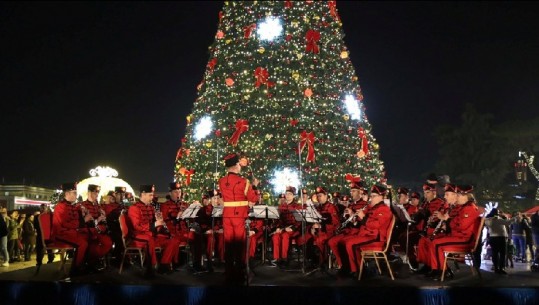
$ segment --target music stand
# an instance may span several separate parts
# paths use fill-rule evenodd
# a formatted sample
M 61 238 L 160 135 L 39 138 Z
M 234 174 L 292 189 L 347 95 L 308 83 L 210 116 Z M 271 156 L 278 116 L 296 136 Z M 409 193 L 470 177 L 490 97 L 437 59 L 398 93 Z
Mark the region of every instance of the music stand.
M 410 267 L 411 269 L 411 265 L 409 263 L 408 253 L 409 235 L 409 228 L 415 221 L 411 218 L 409 214 L 403 205 L 399 204 L 395 204 L 397 205 L 392 205 L 394 208 L 395 213 L 396 212 L 397 216 L 402 223 L 406 223 L 406 241 L 405 252 L 405 256 L 403 260 L 403 263 L 407 263 Z
M 194 219 L 196 218 L 199 211 L 202 207 L 202 206 L 203 205 L 198 202 L 194 202 L 185 209 L 180 218 L 186 221 L 187 226 L 189 230 L 194 229 L 196 234 L 196 228 L 192 228 L 192 226 L 190 222 L 190 219 Z M 202 272 L 196 272 L 193 274 L 198 274 Z M 193 255 L 193 259 L 195 259 L 194 254 L 191 255 Z M 193 264 L 194 266 L 194 261 Z
M 267 228 L 268 226 L 268 219 L 279 219 L 280 217 L 278 209 L 276 206 L 259 205 L 255 205 L 249 213 L 249 217 L 260 218 L 264 218 L 264 241 L 262 255 L 262 262 L 265 263 L 266 259 L 267 240 L 268 236 Z

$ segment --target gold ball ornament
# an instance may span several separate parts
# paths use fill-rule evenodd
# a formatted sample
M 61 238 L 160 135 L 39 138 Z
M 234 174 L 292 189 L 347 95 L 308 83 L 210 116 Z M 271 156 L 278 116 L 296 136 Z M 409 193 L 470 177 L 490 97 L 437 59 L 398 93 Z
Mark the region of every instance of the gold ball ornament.
M 344 121 L 348 121 L 350 117 L 349 115 L 345 114 L 344 116 L 343 114 L 343 119 Z
M 186 118 L 187 123 L 188 125 L 191 124 L 192 120 L 192 115 L 188 115 Z
M 205 143 L 205 146 L 209 148 L 213 147 L 212 146 L 212 142 L 210 141 L 209 141 Z
M 379 148 L 379 144 L 377 143 L 373 143 L 373 145 L 372 145 L 374 150 L 378 150 Z
M 270 194 L 268 192 L 264 192 L 262 196 L 263 200 L 268 200 L 270 198 Z
M 358 77 L 357 76 L 353 76 L 352 79 L 354 81 L 358 81 Z
M 300 59 L 304 56 L 303 55 L 302 53 L 297 53 L 297 58 Z
M 232 40 L 230 39 L 229 39 L 225 40 L 226 45 L 227 44 L 230 44 Z
M 295 20 L 291 21 L 291 23 L 292 27 L 297 28 L 299 26 L 299 22 L 296 20 Z
M 347 51 L 342 51 L 340 55 L 341 58 L 344 59 L 348 58 L 349 55 Z
M 259 53 L 262 54 L 265 52 L 265 48 L 264 47 L 260 47 L 258 50 Z
M 300 76 L 299 73 L 295 72 L 292 74 L 292 78 L 296 81 L 298 80 Z

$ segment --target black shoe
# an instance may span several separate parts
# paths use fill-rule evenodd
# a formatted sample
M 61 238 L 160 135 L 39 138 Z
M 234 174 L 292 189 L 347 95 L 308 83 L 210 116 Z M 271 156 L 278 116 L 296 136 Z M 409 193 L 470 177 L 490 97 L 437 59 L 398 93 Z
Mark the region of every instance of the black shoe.
M 424 266 L 413 273 L 418 274 L 426 274 L 430 272 L 431 270 L 431 268 L 425 265 Z
M 428 272 L 424 275 L 427 278 L 432 278 L 436 276 L 439 270 L 435 270 L 437 269 L 433 270 L 432 270 Z
M 277 266 L 279 262 L 278 260 L 270 260 L 269 265 L 271 267 L 277 267 Z

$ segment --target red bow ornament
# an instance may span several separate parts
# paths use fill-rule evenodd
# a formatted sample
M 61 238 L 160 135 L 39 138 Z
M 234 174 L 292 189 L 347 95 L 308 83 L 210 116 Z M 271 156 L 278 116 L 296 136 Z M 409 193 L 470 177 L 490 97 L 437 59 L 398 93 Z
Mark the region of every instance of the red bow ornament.
M 362 127 L 359 127 L 358 131 L 358 135 L 360 139 L 360 147 L 361 147 L 360 151 L 362 155 L 367 155 L 368 153 L 368 142 L 365 131 L 364 130 Z
M 217 63 L 217 58 L 213 58 L 208 62 L 207 67 L 210 73 L 212 73 Z
M 308 145 L 308 151 L 307 155 L 306 162 L 314 162 L 315 158 L 315 154 L 314 145 L 315 139 L 314 132 L 311 132 L 307 133 L 306 131 L 302 131 L 300 135 L 300 149 L 299 153 L 301 154 L 305 146 Z
M 271 87 L 275 84 L 274 83 L 269 81 L 269 73 L 266 68 L 261 67 L 259 67 L 255 69 L 255 71 L 254 75 L 256 79 L 255 86 L 257 88 L 261 87 L 260 86 L 265 84 L 267 87 Z
M 248 130 L 249 126 L 248 120 L 238 119 L 235 125 L 236 130 L 233 134 L 228 141 L 228 143 L 234 146 L 236 146 L 239 139 L 240 135 Z
M 330 10 L 330 14 L 335 20 L 339 20 L 339 17 L 336 10 L 336 1 L 328 1 L 328 5 Z
M 249 25 L 244 27 L 243 29 L 244 31 L 244 39 L 249 39 L 252 33 L 252 31 L 256 29 L 256 25 L 257 24 L 253 23 Z
M 312 52 L 316 54 L 320 52 L 318 44 L 317 43 L 320 39 L 320 32 L 311 29 L 307 31 L 306 36 L 306 41 L 307 43 L 306 48 L 306 52 Z
M 351 183 L 355 182 L 359 182 L 361 181 L 361 177 L 359 176 L 355 176 L 349 173 L 348 172 L 345 176 L 345 180 Z
M 187 186 L 190 185 L 191 181 L 191 177 L 195 172 L 195 170 L 193 169 L 188 170 L 184 171 L 184 174 L 186 177 L 185 185 Z

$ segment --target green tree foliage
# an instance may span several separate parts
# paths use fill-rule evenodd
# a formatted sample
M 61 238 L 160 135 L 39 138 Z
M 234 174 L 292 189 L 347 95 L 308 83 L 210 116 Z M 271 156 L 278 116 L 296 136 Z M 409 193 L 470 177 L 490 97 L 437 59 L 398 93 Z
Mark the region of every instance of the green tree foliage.
M 285 169 L 297 171 L 301 168 L 301 182 L 303 187 L 310 189 L 322 185 L 334 192 L 346 188 L 345 174 L 360 175 L 367 184 L 373 184 L 383 179 L 383 164 L 379 157 L 379 149 L 366 116 L 362 92 L 345 44 L 342 26 L 334 1 L 230 1 L 225 3 L 219 19 L 215 41 L 209 48 L 209 59 L 203 79 L 198 87 L 198 95 L 187 121 L 186 133 L 177 154 L 174 171 L 175 180 L 183 183 L 187 192 L 199 195 L 202 190 L 214 187 L 218 178 L 226 173 L 222 157 L 230 153 L 244 153 L 250 160 L 250 171 L 261 180 L 264 190 L 276 195 L 276 187 L 284 188 L 288 177 L 275 184 L 275 173 Z M 276 22 L 268 28 L 276 31 L 276 35 L 268 40 L 262 35 L 267 21 Z M 349 109 L 350 105 L 357 109 L 356 115 Z M 313 153 L 313 159 L 307 160 L 309 151 Z

